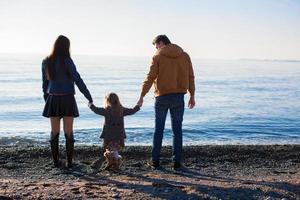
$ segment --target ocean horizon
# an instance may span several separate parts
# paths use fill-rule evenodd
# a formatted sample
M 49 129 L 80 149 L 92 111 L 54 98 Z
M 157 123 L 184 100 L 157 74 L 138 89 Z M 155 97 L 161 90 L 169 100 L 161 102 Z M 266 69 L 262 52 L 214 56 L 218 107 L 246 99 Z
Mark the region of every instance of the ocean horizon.
M 196 107 L 192 109 L 187 109 L 188 94 L 185 95 L 185 108 L 183 127 L 183 145 L 266 144 L 300 144 L 300 62 L 296 60 L 282 60 L 240 59 L 233 60 L 215 59 L 192 59 L 195 74 L 196 88 Z M 42 60 L 45 56 L 39 55 L 1 54 L 0 59 L 0 145 L 32 144 L 47 145 L 50 133 L 50 126 L 49 119 L 42 117 L 44 102 L 42 97 L 41 64 Z M 134 107 L 138 99 L 143 81 L 149 69 L 151 57 L 77 56 L 72 56 L 76 66 L 93 97 L 95 106 L 103 106 L 104 96 L 109 92 L 117 92 L 124 107 Z M 127 135 L 126 145 L 151 145 L 154 126 L 154 98 L 152 88 L 144 100 L 144 104 L 140 111 L 132 116 L 125 117 L 125 127 Z M 87 105 L 87 101 L 76 87 L 76 99 L 81 117 L 75 119 L 74 130 L 76 144 L 90 145 L 101 144 L 99 137 L 104 122 L 104 118 L 91 112 Z M 172 145 L 172 134 L 169 115 L 168 113 L 165 130 L 163 145 Z M 61 132 L 61 142 L 65 141 Z

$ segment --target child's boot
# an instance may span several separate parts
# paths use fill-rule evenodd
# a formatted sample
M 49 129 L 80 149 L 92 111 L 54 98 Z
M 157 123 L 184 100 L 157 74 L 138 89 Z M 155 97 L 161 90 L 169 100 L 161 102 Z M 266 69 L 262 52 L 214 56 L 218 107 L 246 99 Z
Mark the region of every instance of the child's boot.
M 122 163 L 122 156 L 118 154 L 118 151 L 116 151 L 115 160 L 115 167 L 118 171 L 119 170 Z
M 104 169 L 107 170 L 109 170 L 113 168 L 114 164 L 112 154 L 113 153 L 109 150 L 107 148 L 104 154 L 105 159 L 106 157 L 106 161 L 107 163 Z

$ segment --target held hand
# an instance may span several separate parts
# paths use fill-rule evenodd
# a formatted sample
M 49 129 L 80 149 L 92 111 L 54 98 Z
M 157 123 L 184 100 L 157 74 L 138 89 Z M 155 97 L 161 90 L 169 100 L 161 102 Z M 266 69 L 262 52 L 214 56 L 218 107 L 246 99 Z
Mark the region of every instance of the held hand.
M 93 102 L 89 102 L 88 105 L 89 109 L 93 104 Z
M 191 96 L 188 103 L 188 107 L 191 109 L 194 108 L 195 104 L 195 100 L 194 96 Z
M 143 103 L 143 97 L 140 97 L 137 103 L 138 106 L 141 107 L 142 107 Z

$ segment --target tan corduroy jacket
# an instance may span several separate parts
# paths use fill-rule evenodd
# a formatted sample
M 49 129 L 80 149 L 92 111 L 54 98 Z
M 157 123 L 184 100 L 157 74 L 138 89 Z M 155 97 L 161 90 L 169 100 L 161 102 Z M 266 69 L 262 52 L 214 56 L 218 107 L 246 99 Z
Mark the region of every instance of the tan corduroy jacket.
M 168 44 L 163 48 L 158 50 L 153 57 L 149 72 L 143 84 L 142 89 L 141 96 L 144 97 L 154 83 L 154 93 L 156 97 L 166 94 L 179 93 L 184 93 L 189 92 L 191 96 L 194 96 L 195 91 L 194 74 L 192 64 L 189 56 L 182 48 L 175 44 Z

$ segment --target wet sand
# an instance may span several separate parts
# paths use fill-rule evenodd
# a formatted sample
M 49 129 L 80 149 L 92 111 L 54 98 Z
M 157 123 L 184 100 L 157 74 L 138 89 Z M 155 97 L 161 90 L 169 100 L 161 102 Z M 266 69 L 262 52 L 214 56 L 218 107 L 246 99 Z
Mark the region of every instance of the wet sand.
M 75 165 L 71 170 L 62 166 L 58 168 L 53 168 L 49 147 L 33 146 L 0 146 L 0 199 L 144 199 L 228 199 L 300 199 L 300 145 L 274 145 L 250 146 L 226 145 L 224 146 L 190 146 L 184 147 L 184 170 L 178 172 L 173 170 L 171 166 L 171 147 L 164 147 L 162 151 L 162 170 L 153 170 L 148 165 L 151 149 L 150 147 L 126 147 L 122 153 L 124 160 L 121 170 L 117 172 L 102 170 L 103 160 L 101 146 L 75 146 Z M 65 161 L 65 153 L 64 146 L 61 146 L 61 158 L 63 165 Z

